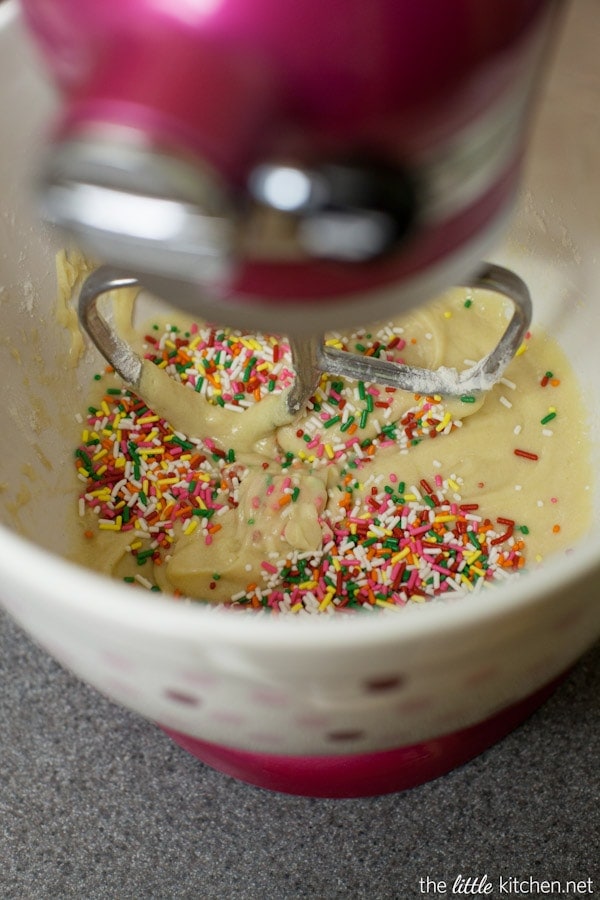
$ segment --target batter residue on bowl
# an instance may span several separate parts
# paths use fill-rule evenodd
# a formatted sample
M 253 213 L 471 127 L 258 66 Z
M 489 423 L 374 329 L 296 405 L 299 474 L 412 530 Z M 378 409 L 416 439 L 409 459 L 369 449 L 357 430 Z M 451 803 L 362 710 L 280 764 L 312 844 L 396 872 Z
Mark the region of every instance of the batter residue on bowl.
M 130 328 L 126 336 L 146 360 L 139 397 L 123 386 L 112 372 L 99 372 L 75 457 L 82 490 L 80 501 L 81 541 L 74 554 L 79 561 L 121 579 L 177 596 L 277 612 L 324 613 L 360 608 L 394 608 L 484 588 L 540 564 L 548 554 L 566 550 L 576 542 L 592 520 L 587 417 L 573 371 L 558 344 L 538 330 L 530 334 L 500 383 L 484 396 L 455 399 L 414 395 L 381 386 L 324 377 L 306 412 L 291 423 L 283 421 L 281 395 L 292 379 L 287 341 L 271 336 L 245 334 L 199 322 L 153 322 L 138 336 Z M 510 305 L 491 293 L 454 290 L 401 320 L 328 337 L 333 346 L 416 365 L 464 367 L 489 351 L 505 328 Z

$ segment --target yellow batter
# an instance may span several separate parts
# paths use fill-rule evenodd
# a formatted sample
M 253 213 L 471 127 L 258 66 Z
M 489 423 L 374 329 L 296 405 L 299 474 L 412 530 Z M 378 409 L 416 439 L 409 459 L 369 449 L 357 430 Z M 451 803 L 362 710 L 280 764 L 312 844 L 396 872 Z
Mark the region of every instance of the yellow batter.
M 196 351 L 212 330 L 183 320 L 135 331 L 124 317 L 122 297 L 119 330 L 145 359 L 138 391 L 149 409 L 128 412 L 132 399 L 118 396 L 119 380 L 103 374 L 77 457 L 79 479 L 85 483 L 80 506 L 83 537 L 73 556 L 98 570 L 180 596 L 297 612 L 333 612 L 340 603 L 340 589 L 350 583 L 341 607 L 379 606 L 386 608 L 480 587 L 537 565 L 549 554 L 570 548 L 591 522 L 590 468 L 586 413 L 574 375 L 558 344 L 538 330 L 529 336 L 500 383 L 487 394 L 459 399 L 427 398 L 389 389 L 324 378 L 308 410 L 291 422 L 284 406 L 286 343 L 220 331 L 221 342 L 251 362 L 252 372 L 263 378 L 261 389 L 246 392 L 241 408 L 226 392 L 229 369 L 237 357 L 224 353 L 207 369 Z M 493 348 L 506 326 L 511 304 L 488 292 L 455 290 L 399 321 L 329 338 L 332 344 L 420 366 L 465 368 Z M 178 371 L 168 360 L 177 353 L 185 362 Z M 119 401 L 127 408 L 114 416 Z

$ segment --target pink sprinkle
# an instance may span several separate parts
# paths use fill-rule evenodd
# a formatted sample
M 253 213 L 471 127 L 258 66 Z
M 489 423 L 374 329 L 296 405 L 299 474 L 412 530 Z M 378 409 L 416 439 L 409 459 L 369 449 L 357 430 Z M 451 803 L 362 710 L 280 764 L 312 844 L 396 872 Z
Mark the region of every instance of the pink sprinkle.
M 390 473 L 389 478 L 390 482 L 393 483 L 397 483 L 398 479 L 398 476 L 394 473 Z
M 272 574 L 276 574 L 278 571 L 277 567 L 271 563 L 267 561 L 262 561 L 261 566 L 264 570 Z

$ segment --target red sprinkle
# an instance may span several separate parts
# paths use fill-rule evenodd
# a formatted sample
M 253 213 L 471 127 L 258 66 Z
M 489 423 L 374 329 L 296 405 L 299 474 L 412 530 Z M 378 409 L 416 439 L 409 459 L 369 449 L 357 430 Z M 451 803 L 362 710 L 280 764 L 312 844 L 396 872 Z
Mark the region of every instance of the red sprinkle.
M 523 458 L 535 461 L 539 459 L 538 455 L 534 453 L 520 449 L 515 449 L 514 452 L 515 455 Z

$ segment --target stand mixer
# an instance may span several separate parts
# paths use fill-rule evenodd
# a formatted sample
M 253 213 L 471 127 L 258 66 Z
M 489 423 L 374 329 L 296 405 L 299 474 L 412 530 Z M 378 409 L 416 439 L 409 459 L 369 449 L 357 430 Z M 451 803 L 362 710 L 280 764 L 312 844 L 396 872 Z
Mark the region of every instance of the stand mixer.
M 70 0 L 23 0 L 25 15 L 66 104 L 46 152 L 38 188 L 45 216 L 74 236 L 80 246 L 108 265 L 91 275 L 80 294 L 80 320 L 101 351 L 130 384 L 136 383 L 136 355 L 120 342 L 96 306 L 99 296 L 117 287 L 137 283 L 184 310 L 227 325 L 288 335 L 297 379 L 286 401 L 291 415 L 302 409 L 324 371 L 423 393 L 460 394 L 492 387 L 518 348 L 531 320 L 528 290 L 515 274 L 495 266 L 476 267 L 508 218 L 517 189 L 532 98 L 558 4 L 544 0 L 431 0 L 420 4 L 398 0 L 299 0 L 293 4 L 268 0 Z M 457 282 L 500 292 L 511 299 L 515 311 L 498 346 L 466 372 L 422 370 L 325 348 L 324 332 L 397 315 Z

